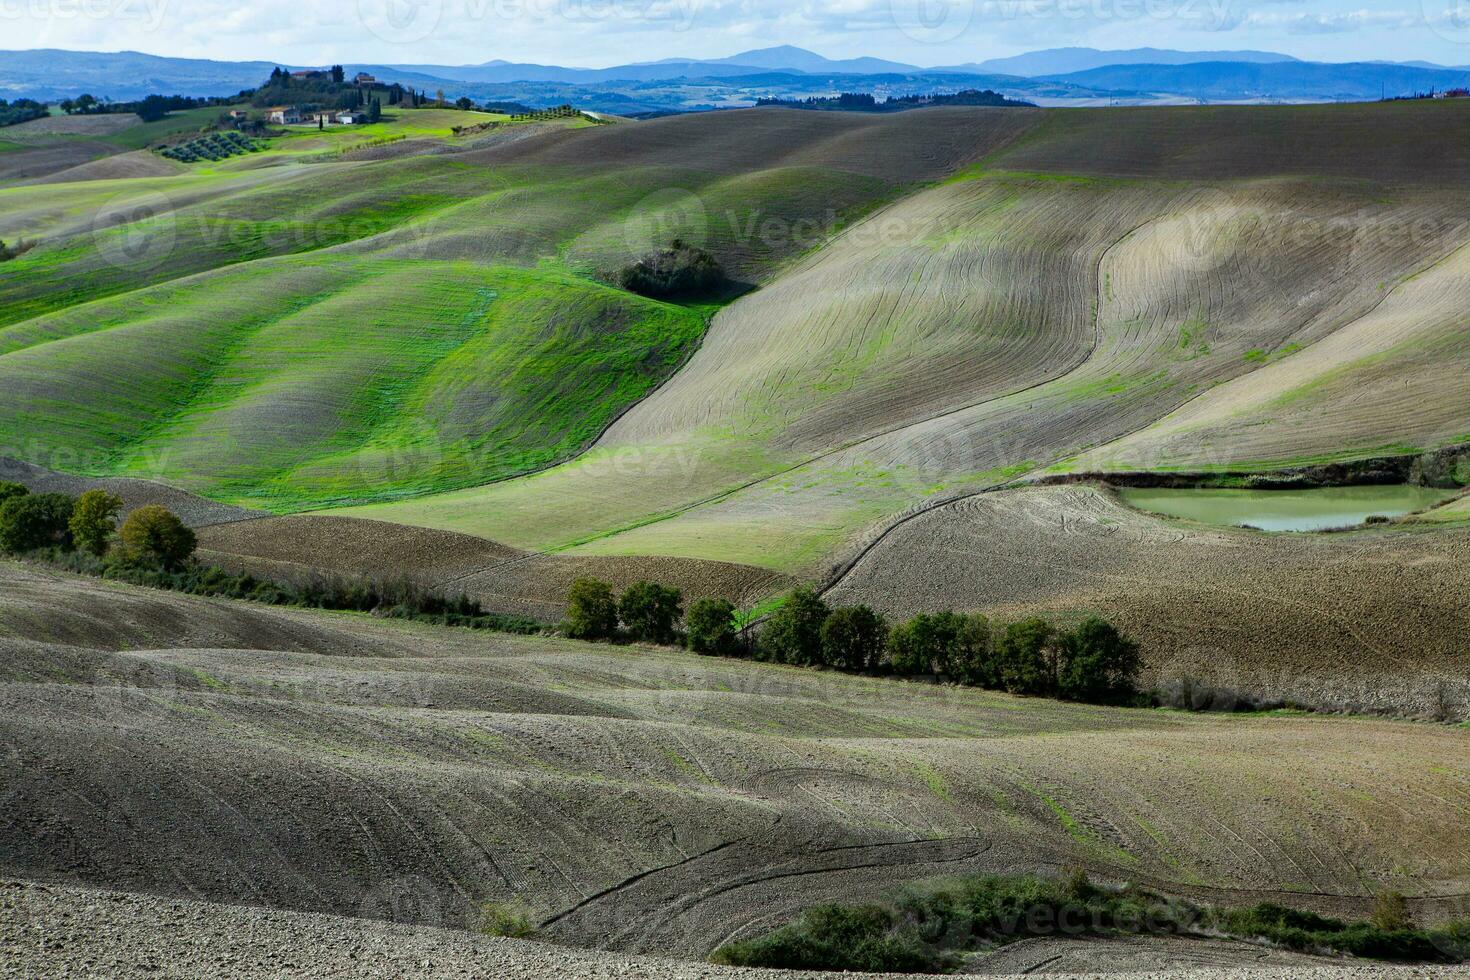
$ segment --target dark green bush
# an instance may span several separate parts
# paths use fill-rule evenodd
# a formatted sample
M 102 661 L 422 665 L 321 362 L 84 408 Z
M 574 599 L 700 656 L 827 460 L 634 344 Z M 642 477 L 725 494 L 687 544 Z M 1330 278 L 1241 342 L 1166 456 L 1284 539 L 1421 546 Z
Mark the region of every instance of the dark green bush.
M 824 904 L 808 910 L 798 920 L 764 936 L 722 946 L 712 955 L 713 962 L 735 966 L 863 972 L 941 972 L 953 966 L 950 960 L 924 946 L 913 934 L 900 928 L 896 916 L 887 908 L 875 905 L 851 907 Z
M 580 578 L 573 583 L 569 592 L 566 628 L 567 634 L 573 638 L 594 640 L 614 638 L 617 634 L 618 618 L 618 605 L 610 584 L 594 579 Z
M 1057 689 L 1057 635 L 1055 629 L 1044 620 L 1032 618 L 1007 626 L 996 646 L 994 658 L 999 686 L 1012 693 L 1036 696 L 1053 695 Z
M 758 644 L 758 653 L 761 659 L 772 662 L 807 666 L 819 664 L 821 660 L 821 629 L 829 613 L 829 607 L 809 588 L 798 588 L 789 593 L 781 607 L 771 616 L 761 633 Z
M 905 676 L 945 672 L 952 655 L 963 619 L 950 612 L 943 612 L 938 614 L 919 614 L 908 621 L 895 627 L 889 640 L 889 660 L 894 671 Z
M 715 292 L 725 283 L 725 274 L 717 261 L 708 252 L 675 239 L 669 247 L 652 252 L 621 271 L 618 276 L 618 283 L 624 288 L 641 295 L 656 298 L 692 297 Z
M 858 672 L 878 669 L 883 663 L 886 646 L 887 628 L 884 618 L 866 605 L 833 609 L 822 625 L 820 631 L 821 659 L 824 665 L 841 670 Z
M 999 672 L 994 653 L 993 628 L 988 618 L 980 614 L 973 614 L 965 617 L 956 635 L 956 646 L 950 658 L 949 673 L 963 684 L 988 688 L 1000 687 Z
M 1094 703 L 1102 703 L 1121 699 L 1134 691 L 1136 678 L 1141 665 L 1138 645 L 1124 636 L 1110 623 L 1094 617 L 1086 620 L 1073 630 L 1062 635 L 1059 640 L 1058 693 L 1064 699 Z
M 732 655 L 736 650 L 735 606 L 727 600 L 718 598 L 704 598 L 691 604 L 686 617 L 686 629 L 688 648 L 695 653 L 709 655 Z
M 13 495 L 0 504 L 0 549 L 15 554 L 51 547 L 70 549 L 71 541 L 69 524 L 75 504 L 73 497 L 59 493 L 26 494 Z
M 19 483 L 8 481 L 0 481 L 0 505 L 15 497 L 25 496 L 29 493 L 29 489 L 24 485 Z
M 136 559 L 155 561 L 166 567 L 177 567 L 191 557 L 197 545 L 196 534 L 168 509 L 158 505 L 145 505 L 134 510 L 123 523 L 119 533 L 124 548 L 129 555 Z
M 74 546 L 79 549 L 100 556 L 107 550 L 112 536 L 117 528 L 117 518 L 123 506 L 122 498 L 99 488 L 83 492 L 77 499 L 68 524 Z
M 1421 962 L 1457 962 L 1470 950 L 1464 939 L 1470 936 L 1470 923 L 1456 923 L 1438 930 L 1415 929 L 1403 918 L 1392 928 L 1383 928 L 1370 922 L 1345 923 L 1339 920 L 1270 903 L 1264 903 L 1250 908 L 1230 910 L 1216 914 L 1217 924 L 1222 930 L 1238 936 L 1267 940 L 1288 949 L 1301 952 L 1334 952 L 1372 959 Z
M 632 639 L 654 643 L 672 643 L 676 636 L 676 626 L 682 615 L 683 596 L 680 590 L 648 581 L 638 581 L 625 590 L 618 603 L 618 614 L 624 628 Z

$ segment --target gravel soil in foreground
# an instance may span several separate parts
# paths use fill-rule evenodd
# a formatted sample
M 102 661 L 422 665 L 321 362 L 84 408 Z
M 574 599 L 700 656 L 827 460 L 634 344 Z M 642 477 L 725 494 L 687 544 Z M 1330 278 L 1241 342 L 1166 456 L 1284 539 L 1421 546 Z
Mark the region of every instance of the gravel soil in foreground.
M 646 980 L 813 980 L 852 974 L 735 969 L 641 957 L 567 949 L 544 943 L 484 937 L 464 932 L 323 915 L 8 881 L 0 882 L 0 977 L 137 977 L 168 978 L 345 977 L 490 978 L 520 980 L 642 978 Z M 1411 979 L 1470 975 L 1466 968 L 1395 968 L 1378 965 L 1330 964 L 1298 958 L 1300 963 L 1251 970 L 1229 965 L 1155 969 L 1127 974 L 1140 980 L 1338 980 L 1377 977 Z M 1057 977 L 1100 976 L 1108 973 L 1054 973 L 1043 966 L 1026 971 Z M 1138 970 L 1138 957 L 1125 955 L 1118 960 L 1123 969 Z M 1052 959 L 1075 966 L 1078 957 L 1057 952 Z M 1264 958 L 1270 953 L 1245 946 L 1243 955 Z

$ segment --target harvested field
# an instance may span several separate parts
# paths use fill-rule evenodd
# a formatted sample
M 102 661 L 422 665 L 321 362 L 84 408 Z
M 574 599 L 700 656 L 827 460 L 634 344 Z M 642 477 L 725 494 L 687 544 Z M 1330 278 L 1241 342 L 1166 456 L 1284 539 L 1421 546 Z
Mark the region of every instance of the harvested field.
M 11 957 L 8 974 L 28 978 L 100 971 L 111 977 L 254 978 L 264 974 L 310 977 L 359 977 L 408 976 L 435 978 L 494 976 L 498 980 L 620 980 L 633 975 L 645 980 L 835 980 L 852 975 L 714 967 L 643 957 L 580 951 L 522 940 L 488 938 L 464 932 L 393 922 L 402 915 L 386 895 L 382 910 L 386 922 L 13 881 L 0 883 L 0 945 Z M 1149 964 L 1137 980 L 1358 980 L 1369 976 L 1389 980 L 1423 980 L 1430 974 L 1420 969 L 1311 961 L 1287 968 L 1285 955 L 1250 947 L 1208 956 L 1197 948 L 1149 950 L 1146 959 L 1128 951 L 1126 965 Z M 1110 964 L 1095 964 L 1081 951 L 1066 949 L 1055 962 L 1027 972 L 1068 978 L 1054 969 L 1062 965 L 1092 974 Z M 1457 978 L 1466 971 L 1439 967 L 1434 975 Z M 1249 974 L 1230 968 L 1243 962 L 1253 963 Z M 188 937 L 180 937 L 180 925 L 187 925 Z
M 5 139 L 17 142 L 49 142 L 52 137 L 60 136 L 81 137 L 102 137 L 114 135 L 137 125 L 141 121 L 137 115 L 128 113 L 110 113 L 90 115 L 53 115 L 31 120 L 5 128 Z
M 470 926 L 482 901 L 523 901 L 551 937 L 576 945 L 699 957 L 724 939 L 769 927 L 822 898 L 862 899 L 908 879 L 955 872 L 1045 870 L 1079 862 L 1106 880 L 1135 880 L 1208 900 L 1238 903 L 1270 898 L 1343 914 L 1365 912 L 1375 888 L 1401 887 L 1424 922 L 1462 913 L 1470 872 L 1465 730 L 1441 726 L 1325 717 L 1191 715 L 1027 701 L 971 690 L 832 675 L 639 647 L 615 648 L 197 599 L 7 566 L 0 567 L 0 750 L 17 763 L 0 776 L 7 820 L 0 823 L 0 872 L 9 877 L 432 925 Z
M 1193 681 L 1202 693 L 1214 690 L 1262 700 L 1443 718 L 1470 718 L 1470 664 L 1462 628 L 1470 619 L 1470 597 L 1462 572 L 1470 558 L 1470 531 L 1411 529 L 1411 525 L 1327 535 L 1273 535 L 1172 521 L 1131 510 L 1106 491 L 1084 485 L 987 493 L 937 508 L 893 529 L 828 595 L 833 602 L 867 602 L 898 617 L 941 608 L 979 610 L 1007 620 L 1033 614 L 1065 619 L 1101 613 L 1141 641 L 1150 682 L 1170 687 Z
M 1460 182 L 1470 175 L 1470 139 L 1466 125 L 1470 107 L 1441 100 L 1405 103 L 1278 106 L 1143 107 L 1049 111 L 1046 124 L 999 158 L 999 166 L 1059 173 L 1197 180 L 1221 180 L 1281 176 L 1313 176 L 1438 185 Z M 1430 141 L 1423 137 L 1428 131 L 1443 134 Z
M 0 154 L 0 188 L 33 181 L 87 165 L 100 165 L 110 156 L 123 152 L 120 148 L 99 141 L 81 140 L 70 140 L 63 142 L 46 143 L 38 142 L 30 144 L 23 149 Z
M 397 576 L 415 578 L 432 584 L 446 578 L 457 579 L 488 566 L 523 557 L 524 553 L 481 538 L 402 525 L 327 516 L 298 515 L 239 521 L 210 528 L 200 535 L 199 546 L 203 560 L 270 578 L 292 580 L 324 573 L 380 579 Z
M 926 127 L 884 122 L 876 129 L 806 121 L 793 114 L 757 114 L 764 148 L 701 170 L 749 134 L 699 122 L 601 128 L 623 149 L 604 154 L 601 133 L 561 128 L 447 157 L 332 163 L 227 172 L 134 183 L 86 207 L 44 186 L 11 191 L 17 231 L 50 236 L 0 273 L 0 377 L 31 404 L 48 404 L 45 428 L 0 415 L 0 441 L 27 436 L 86 460 L 80 471 L 99 476 L 136 475 L 143 456 L 167 460 L 157 475 L 211 496 L 284 510 L 452 490 L 542 468 L 581 451 L 617 416 L 675 370 L 699 343 L 708 310 L 654 302 L 606 287 L 603 280 L 670 234 L 681 234 L 715 251 L 735 278 L 752 283 L 900 192 L 909 177 L 936 177 L 1015 136 L 1017 122 L 1005 114 L 979 112 L 935 121 Z M 914 162 L 903 173 L 872 176 L 848 169 L 854 139 L 871 139 Z M 112 366 L 107 384 L 73 385 L 77 372 L 96 378 L 95 359 L 105 353 Z M 583 155 L 565 165 L 539 153 L 570 139 Z M 56 398 L 57 390 L 85 392 L 87 397 Z M 886 156 L 856 170 L 886 168 Z M 364 342 L 344 346 L 343 329 Z
M 220 503 L 150 480 L 119 478 L 98 479 L 75 476 L 48 469 L 5 456 L 0 456 L 0 481 L 19 482 L 34 492 L 59 492 L 76 496 L 90 489 L 106 489 L 124 500 L 123 516 L 146 503 L 166 506 L 191 527 L 200 528 L 261 516 L 261 512 Z
M 1379 455 L 1402 434 L 1431 446 L 1469 428 L 1464 399 L 1442 398 L 1412 413 L 1424 372 L 1451 388 L 1460 383 L 1460 337 L 1448 302 L 1469 226 L 1438 218 L 1470 211 L 1470 204 L 1445 192 L 1399 187 L 1388 203 L 1368 184 L 1280 179 L 1210 185 L 985 172 L 907 197 L 850 229 L 772 283 L 720 312 L 690 364 L 614 424 L 593 453 L 541 475 L 477 490 L 368 508 L 360 516 L 477 533 L 521 547 L 600 555 L 664 555 L 727 560 L 817 577 L 888 518 L 946 494 L 1003 483 L 1021 473 L 1071 468 L 1153 434 L 1155 421 L 1261 377 L 1262 398 L 1284 401 L 1296 357 L 1321 356 L 1327 373 L 1360 362 L 1373 380 L 1344 375 L 1330 392 L 1352 391 L 1360 403 L 1321 427 L 1300 421 L 1332 414 L 1334 402 L 1302 400 L 1303 412 L 1231 432 L 1238 445 L 1270 448 L 1248 458 L 1269 467 L 1324 456 Z M 1224 465 L 1235 450 L 1185 437 L 1165 449 L 1121 456 L 1135 468 Z M 1426 227 L 1425 237 L 1394 235 L 1406 222 Z M 1382 245 L 1361 249 L 1361 235 Z
M 26 183 L 35 184 L 70 183 L 94 180 L 115 180 L 172 176 L 182 172 L 182 167 L 150 151 L 136 150 L 93 160 L 55 172 L 32 178 Z
M 706 560 L 649 556 L 585 556 L 536 555 L 490 567 L 477 573 L 446 580 L 444 584 L 480 600 L 488 609 L 558 622 L 565 612 L 569 587 L 578 578 L 589 577 L 607 581 L 619 592 L 636 581 L 649 580 L 681 589 L 686 603 L 705 597 L 722 597 L 745 607 L 796 584 L 792 578 L 758 567 Z
M 610 168 L 654 168 L 692 165 L 728 173 L 777 168 L 817 168 L 842 171 L 906 183 L 939 178 L 1012 142 L 1041 120 L 1041 114 L 1025 110 L 942 107 L 932 111 L 886 115 L 835 113 L 814 114 L 771 108 L 673 116 L 636 124 L 598 127 L 493 151 L 485 160 L 502 165 L 517 163 L 539 166 L 584 166 L 590 159 Z
M 747 606 L 793 584 L 793 580 L 760 568 L 692 559 L 627 557 L 581 558 L 530 554 L 480 538 L 406 525 L 331 516 L 295 515 L 238 521 L 204 529 L 200 535 L 200 559 L 230 569 L 276 580 L 301 581 L 328 575 L 380 579 L 408 576 L 446 595 L 466 594 L 492 611 L 556 622 L 564 615 L 569 587 L 577 578 L 592 577 L 608 581 L 619 591 L 636 581 L 648 579 L 681 589 L 687 601 L 714 595 Z

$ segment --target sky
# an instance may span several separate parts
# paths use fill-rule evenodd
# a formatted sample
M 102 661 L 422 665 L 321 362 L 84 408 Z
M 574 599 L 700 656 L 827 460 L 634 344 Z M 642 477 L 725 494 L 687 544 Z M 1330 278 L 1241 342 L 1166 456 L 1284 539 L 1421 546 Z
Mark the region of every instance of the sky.
M 13 49 L 50 47 L 97 51 L 135 50 L 161 55 L 229 60 L 266 60 L 297 65 L 341 63 L 474 64 L 494 59 L 595 67 L 672 57 L 722 57 L 750 48 L 792 43 L 830 57 L 874 56 L 927 66 L 961 64 L 1038 49 L 1071 45 L 1112 49 L 1147 46 L 1199 50 L 1270 50 L 1318 61 L 1419 60 L 1470 66 L 1470 0 L 1025 0 L 0 0 L 0 46 Z

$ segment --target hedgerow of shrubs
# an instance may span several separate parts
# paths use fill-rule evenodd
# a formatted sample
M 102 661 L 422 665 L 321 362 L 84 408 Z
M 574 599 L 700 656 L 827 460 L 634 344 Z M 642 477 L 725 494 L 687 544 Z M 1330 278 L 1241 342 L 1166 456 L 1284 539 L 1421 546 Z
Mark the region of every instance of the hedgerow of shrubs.
M 519 633 L 537 633 L 545 626 L 528 618 L 488 613 L 469 597 L 447 598 L 406 579 L 379 583 L 325 576 L 307 582 L 289 583 L 269 581 L 197 562 L 193 556 L 197 541 L 194 532 L 170 511 L 158 505 L 145 505 L 134 510 L 118 525 L 123 500 L 104 490 L 88 490 L 76 499 L 62 493 L 31 493 L 22 485 L 0 481 L 0 551 L 50 563 L 70 571 L 196 595 L 249 600 L 268 604 L 371 613 L 387 617 L 412 619 L 446 625 Z
M 1272 904 L 1243 909 L 1209 909 L 1134 886 L 1111 888 L 1096 885 L 1080 869 L 1055 879 L 1029 875 L 960 877 L 904 888 L 885 903 L 859 906 L 820 905 L 771 933 L 721 946 L 711 957 L 714 962 L 734 965 L 798 969 L 905 972 L 945 972 L 960 966 L 962 953 L 987 950 L 1032 937 L 1129 934 L 1200 935 L 1225 934 L 1235 938 L 1265 941 L 1304 953 L 1345 954 L 1371 959 L 1441 963 L 1463 962 L 1470 954 L 1470 919 L 1432 930 L 1417 929 L 1405 916 L 1391 922 L 1345 922 Z
M 693 652 L 709 655 L 749 655 L 766 662 L 871 674 L 937 677 L 968 686 L 1093 703 L 1130 703 L 1138 697 L 1135 684 L 1140 665 L 1138 646 L 1106 621 L 1091 617 L 1070 630 L 1061 630 L 1041 619 L 1029 619 L 997 629 L 985 616 L 946 612 L 922 614 L 891 627 L 881 615 L 865 605 L 832 608 L 810 588 L 793 589 L 769 617 L 753 645 L 738 635 L 735 606 L 722 599 L 698 599 L 685 615 L 680 591 L 647 581 L 634 583 L 618 597 L 609 583 L 583 577 L 571 586 L 564 633 L 575 638 L 606 641 L 631 640 L 665 644 L 683 642 Z

